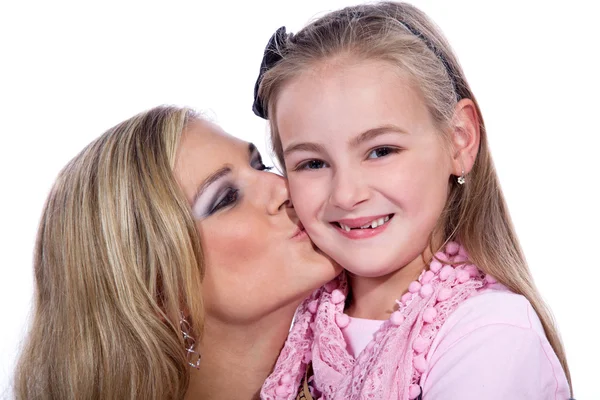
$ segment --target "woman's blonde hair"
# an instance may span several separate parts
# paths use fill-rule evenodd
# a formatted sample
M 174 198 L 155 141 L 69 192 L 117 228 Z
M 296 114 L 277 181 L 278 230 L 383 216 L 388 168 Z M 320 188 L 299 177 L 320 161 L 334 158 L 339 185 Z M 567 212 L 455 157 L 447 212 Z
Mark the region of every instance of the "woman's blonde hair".
M 172 174 L 180 137 L 189 119 L 197 117 L 191 110 L 171 107 L 158 107 L 138 115 L 112 128 L 88 146 L 61 171 L 48 197 L 39 226 L 34 258 L 35 292 L 33 319 L 30 331 L 16 369 L 14 391 L 17 399 L 183 399 L 189 379 L 189 368 L 179 322 L 182 311 L 193 326 L 191 334 L 198 338 L 203 322 L 201 291 L 202 253 L 196 228 L 188 204 Z
M 275 65 L 264 73 L 258 92 L 258 105 L 269 114 L 273 150 L 284 169 L 283 150 L 276 121 L 277 99 L 284 85 L 305 70 L 325 61 L 340 60 L 382 60 L 398 67 L 410 76 L 416 83 L 434 120 L 442 132 L 447 132 L 459 99 L 471 99 L 475 104 L 479 116 L 481 137 L 478 156 L 465 184 L 460 186 L 453 179 L 446 207 L 437 229 L 447 240 L 458 238 L 468 251 L 471 259 L 483 271 L 492 275 L 514 292 L 525 296 L 537 312 L 549 341 L 557 355 L 570 383 L 570 375 L 565 353 L 551 315 L 535 286 L 511 221 L 489 150 L 485 128 L 479 107 L 455 55 L 441 32 L 425 14 L 407 3 L 382 2 L 350 7 L 327 14 L 308 25 L 296 34 L 275 36 L 264 56 L 276 61 Z

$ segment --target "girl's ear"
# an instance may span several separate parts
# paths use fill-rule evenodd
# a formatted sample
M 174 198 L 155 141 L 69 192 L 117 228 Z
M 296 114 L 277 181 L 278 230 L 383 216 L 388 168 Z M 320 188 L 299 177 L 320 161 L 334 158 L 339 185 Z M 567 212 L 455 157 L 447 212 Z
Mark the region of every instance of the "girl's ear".
M 471 171 L 478 153 L 480 138 L 480 123 L 476 105 L 471 99 L 462 99 L 457 103 L 451 125 L 452 158 L 453 168 L 453 174 L 457 176 L 461 176 L 463 172 L 466 174 Z

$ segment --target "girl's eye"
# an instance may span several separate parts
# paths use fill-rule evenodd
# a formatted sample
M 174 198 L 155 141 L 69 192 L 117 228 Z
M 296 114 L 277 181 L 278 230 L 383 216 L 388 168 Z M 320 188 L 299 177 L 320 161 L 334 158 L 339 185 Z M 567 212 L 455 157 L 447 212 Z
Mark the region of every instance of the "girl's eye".
M 210 214 L 212 214 L 217 211 L 223 208 L 233 204 L 237 202 L 239 195 L 239 189 L 228 188 L 224 195 L 221 197 L 219 199 L 213 208 L 211 209 Z
M 399 150 L 391 147 L 380 147 L 373 150 L 369 153 L 367 157 L 368 159 L 372 159 L 384 157 L 390 154 L 395 153 Z
M 324 168 L 326 164 L 320 160 L 313 159 L 305 162 L 297 166 L 295 170 L 318 169 Z

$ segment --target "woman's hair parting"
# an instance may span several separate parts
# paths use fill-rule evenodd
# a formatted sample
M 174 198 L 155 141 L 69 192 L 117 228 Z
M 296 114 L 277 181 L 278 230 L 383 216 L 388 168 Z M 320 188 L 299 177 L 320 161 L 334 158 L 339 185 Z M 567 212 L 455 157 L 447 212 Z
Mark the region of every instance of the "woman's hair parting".
M 179 323 L 184 313 L 191 334 L 198 340 L 203 326 L 201 283 L 203 269 L 200 242 L 189 206 L 174 177 L 173 170 L 180 137 L 191 119 L 198 118 L 192 110 L 172 107 L 157 107 L 134 117 L 112 128 L 88 146 L 61 171 L 48 196 L 39 227 L 34 258 L 35 293 L 31 326 L 15 372 L 14 392 L 17 399 L 106 399 L 125 398 L 168 399 L 183 398 L 189 381 L 189 366 L 185 340 Z
M 463 185 L 451 178 L 449 196 L 435 233 L 441 233 L 445 240 L 459 240 L 467 250 L 471 260 L 484 272 L 490 274 L 514 292 L 525 296 L 537 312 L 549 341 L 556 353 L 570 383 L 570 374 L 563 346 L 551 315 L 535 286 L 510 218 L 489 149 L 485 126 L 478 104 L 459 63 L 449 44 L 435 24 L 421 11 L 407 3 L 382 2 L 349 7 L 330 13 L 314 21 L 295 34 L 288 34 L 282 26 L 271 38 L 267 46 L 256 85 L 253 109 L 256 114 L 269 120 L 273 150 L 280 164 L 284 168 L 282 147 L 277 124 L 277 99 L 285 85 L 304 71 L 329 63 L 339 66 L 346 61 L 353 62 L 371 60 L 383 61 L 395 66 L 416 85 L 440 132 L 447 136 L 457 103 L 463 99 L 472 99 L 477 110 L 481 137 L 477 158 Z

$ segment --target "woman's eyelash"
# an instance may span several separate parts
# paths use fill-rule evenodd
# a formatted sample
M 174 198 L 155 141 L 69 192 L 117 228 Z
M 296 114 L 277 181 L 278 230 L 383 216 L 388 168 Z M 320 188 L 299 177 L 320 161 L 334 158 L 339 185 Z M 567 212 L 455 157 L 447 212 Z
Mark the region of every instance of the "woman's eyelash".
M 239 189 L 229 188 L 226 191 L 225 195 L 220 198 L 211 210 L 209 214 L 212 214 L 217 211 L 223 208 L 231 205 L 237 202 L 239 195 Z

